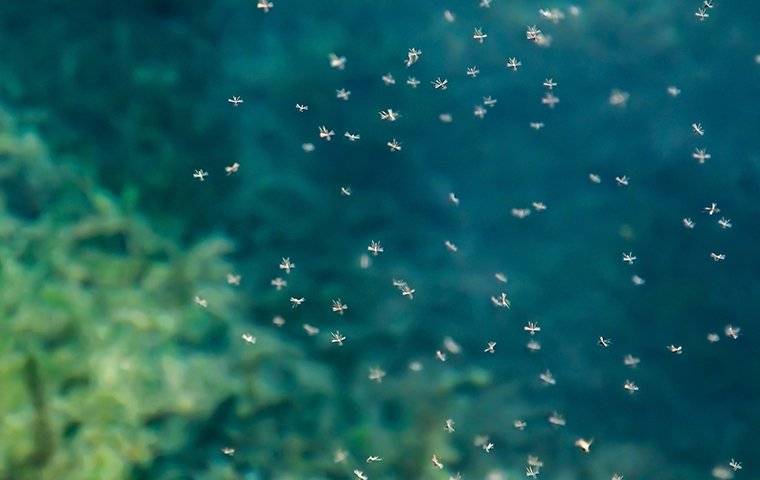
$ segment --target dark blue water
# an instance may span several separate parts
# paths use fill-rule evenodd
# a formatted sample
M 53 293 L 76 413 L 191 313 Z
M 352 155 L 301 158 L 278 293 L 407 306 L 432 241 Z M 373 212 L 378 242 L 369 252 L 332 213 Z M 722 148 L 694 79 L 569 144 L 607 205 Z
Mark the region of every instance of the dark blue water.
M 266 14 L 252 1 L 37 1 L 0 5 L 0 383 L 0 479 L 349 479 L 356 468 L 373 479 L 521 478 L 529 455 L 541 457 L 540 479 L 608 479 L 617 471 L 627 479 L 757 478 L 760 387 L 756 334 L 760 263 L 760 141 L 760 7 L 753 1 L 715 2 L 704 22 L 695 17 L 699 1 L 594 1 L 572 5 L 496 0 L 486 9 L 468 1 L 276 1 Z M 542 104 L 547 77 L 556 80 L 554 109 Z M 531 24 L 551 40 L 545 48 L 525 38 Z M 481 119 L 472 114 L 488 95 L 498 101 Z M 555 24 L 538 13 L 554 7 L 565 16 Z M 396 122 L 381 121 L 378 112 L 390 108 L 402 114 Z M 392 284 L 401 279 L 416 291 L 410 300 Z M 594 439 L 588 455 L 573 446 L 577 438 Z M 345 69 L 330 68 L 329 53 L 346 57 Z M 409 69 L 403 63 L 411 47 L 423 53 Z M 490 299 L 505 291 L 510 309 L 496 307 Z M 285 256 L 297 265 L 289 275 L 277 267 Z M 349 306 L 342 316 L 330 311 L 334 298 Z M 328 143 L 317 134 L 323 124 L 336 133 Z M 375 258 L 366 249 L 373 239 L 385 249 Z M 712 156 L 702 165 L 692 157 L 702 147 Z M 368 378 L 371 367 L 386 372 L 380 384 Z M 491 452 L 473 444 L 476 436 L 488 436 Z M 547 422 L 553 411 L 565 417 L 563 428 Z M 471 38 L 477 26 L 489 36 L 482 45 Z M 536 321 L 542 330 L 532 337 L 522 327 Z M 548 386 L 538 376 L 548 369 L 557 382 Z M 641 360 L 635 369 L 623 364 L 628 353 Z M 277 276 L 288 282 L 280 292 L 269 283 Z M 510 56 L 522 62 L 516 72 L 505 67 Z M 449 80 L 445 91 L 430 85 L 438 77 Z M 224 281 L 228 273 L 241 275 L 240 286 Z M 352 91 L 348 101 L 335 98 L 338 88 Z M 197 168 L 209 172 L 203 183 L 192 177 Z M 342 346 L 330 340 L 336 330 L 346 337 Z M 240 171 L 226 176 L 224 168 L 238 162 Z M 401 152 L 388 150 L 392 138 L 401 142 Z M 346 131 L 361 134 L 355 143 L 343 138 Z M 629 379 L 639 388 L 632 394 L 622 387 Z M 531 215 L 517 219 L 512 209 L 527 209 Z M 540 342 L 539 352 L 525 348 L 530 339 Z M 737 339 L 725 334 L 727 325 L 739 329 Z M 621 105 L 610 102 L 614 91 L 623 93 Z M 637 256 L 632 266 L 622 261 L 628 251 Z M 456 421 L 453 434 L 444 429 L 447 418 Z M 415 89 L 405 83 L 410 75 L 421 81 Z M 703 211 L 715 201 L 721 212 Z M 306 299 L 293 309 L 290 297 Z

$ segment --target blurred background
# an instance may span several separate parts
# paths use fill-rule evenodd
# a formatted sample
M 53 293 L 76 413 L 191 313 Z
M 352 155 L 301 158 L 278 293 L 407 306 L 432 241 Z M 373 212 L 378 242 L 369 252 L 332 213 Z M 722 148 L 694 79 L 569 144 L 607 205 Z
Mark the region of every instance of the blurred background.
M 147 479 L 251 480 L 348 479 L 356 467 L 373 479 L 521 478 L 529 453 L 542 458 L 542 478 L 602 480 L 619 471 L 626 479 L 731 478 L 730 458 L 745 461 L 736 478 L 757 478 L 760 386 L 756 338 L 760 231 L 760 9 L 754 0 L 718 1 L 703 23 L 694 16 L 699 1 L 600 0 L 574 3 L 495 0 L 485 9 L 475 0 L 278 0 L 267 14 L 252 0 L 35 0 L 0 4 L 0 480 Z M 554 78 L 560 103 L 552 110 L 541 104 L 544 78 Z M 538 321 L 541 351 L 529 352 L 523 325 Z M 549 208 L 520 220 L 509 213 L 538 200 Z M 443 363 L 434 358 L 448 336 L 462 348 Z M 543 48 L 525 39 L 528 25 L 537 25 L 551 44 Z M 417 291 L 412 302 L 392 287 L 392 278 L 403 278 Z M 481 120 L 472 113 L 488 94 L 499 101 Z M 511 310 L 495 309 L 489 298 L 505 290 L 512 302 Z M 370 240 L 380 241 L 386 252 L 361 263 Z M 595 438 L 589 456 L 572 447 L 577 437 Z M 410 47 L 423 50 L 420 61 L 408 69 L 402 64 Z M 398 122 L 380 122 L 377 111 L 389 108 L 402 112 Z M 343 317 L 330 312 L 330 301 L 339 298 L 350 307 Z M 706 148 L 713 157 L 702 166 L 691 157 L 695 148 Z M 345 70 L 330 69 L 328 53 L 347 57 Z M 472 444 L 478 434 L 495 443 L 491 454 Z M 289 276 L 277 268 L 282 257 L 290 257 L 297 267 Z M 316 134 L 321 124 L 337 132 L 329 144 Z M 367 379 L 371 366 L 388 373 L 380 384 Z M 615 88 L 628 96 L 622 106 L 609 103 Z M 728 324 L 742 328 L 736 341 L 722 334 Z M 538 375 L 549 369 L 558 383 L 544 386 Z M 626 353 L 642 359 L 634 370 L 622 363 Z M 566 418 L 564 428 L 548 424 L 553 411 Z M 348 338 L 342 347 L 329 342 L 336 329 Z M 446 92 L 431 88 L 435 77 L 448 78 Z M 523 62 L 516 73 L 504 67 L 508 56 Z M 482 45 L 471 39 L 476 26 L 489 36 Z M 641 389 L 631 396 L 621 386 L 629 378 Z M 539 15 L 539 8 L 555 9 L 556 23 Z M 280 292 L 269 284 L 279 275 L 289 282 Z M 701 210 L 713 201 L 722 211 L 713 217 Z M 239 287 L 225 282 L 228 272 L 242 275 Z M 204 183 L 191 177 L 199 167 L 210 172 Z M 388 152 L 390 138 L 402 141 L 402 152 Z M 362 134 L 354 144 L 341 137 L 344 130 Z M 639 257 L 632 266 L 622 263 L 622 251 Z M 301 308 L 290 308 L 290 296 L 307 298 Z M 340 88 L 352 91 L 349 102 L 335 99 Z M 447 417 L 457 421 L 453 435 L 443 430 Z M 226 176 L 224 166 L 239 162 L 240 172 Z M 614 176 L 629 176 L 629 187 L 617 187 Z M 488 340 L 497 342 L 495 355 L 482 352 Z M 694 136 L 691 123 L 702 123 L 705 137 Z M 404 83 L 410 74 L 422 82 L 415 90 Z M 666 351 L 668 344 L 683 345 L 682 356 Z M 431 467 L 433 453 L 446 465 L 442 471 Z M 720 229 L 718 217 L 730 218 L 734 228 Z M 607 349 L 596 345 L 599 335 L 613 340 Z M 240 340 L 243 332 L 257 337 L 254 346 Z M 480 69 L 477 79 L 464 75 L 470 65 Z M 245 101 L 236 108 L 226 101 L 235 94 Z M 725 253 L 725 262 L 712 262 L 710 252 Z M 317 336 L 306 335 L 304 323 L 319 328 Z M 512 427 L 517 418 L 528 422 L 523 432 Z M 366 465 L 369 455 L 382 456 L 382 463 Z M 381 76 L 391 73 L 397 84 L 385 85 Z M 694 219 L 695 229 L 683 228 L 683 217 Z M 509 277 L 506 286 L 493 277 L 497 271 Z M 338 450 L 348 452 L 345 462 L 334 462 Z M 454 254 L 443 246 L 447 239 L 459 247 Z M 207 309 L 193 303 L 195 295 L 207 300 Z

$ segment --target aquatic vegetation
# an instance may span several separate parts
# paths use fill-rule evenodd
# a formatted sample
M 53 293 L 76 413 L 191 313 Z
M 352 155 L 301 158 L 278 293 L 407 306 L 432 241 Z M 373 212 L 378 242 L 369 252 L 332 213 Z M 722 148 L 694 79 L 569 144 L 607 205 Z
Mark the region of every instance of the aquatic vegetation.
M 307 424 L 310 438 L 325 438 L 335 428 L 337 389 L 335 375 L 267 332 L 240 333 L 246 324 L 235 311 L 234 289 L 240 281 L 224 258 L 233 250 L 229 241 L 214 237 L 187 248 L 153 230 L 148 221 L 131 210 L 128 199 L 113 197 L 69 165 L 55 163 L 36 134 L 21 131 L 8 113 L 1 114 L 0 153 L 2 160 L 2 210 L 0 214 L 2 305 L 4 320 L 0 326 L 0 364 L 3 370 L 0 406 L 6 414 L 0 422 L 0 437 L 16 439 L 0 445 L 0 479 L 82 479 L 173 478 L 181 472 L 203 472 L 199 478 L 241 478 L 230 465 L 183 463 L 187 449 L 197 440 L 212 451 L 216 442 L 240 444 L 232 458 L 268 470 L 270 450 L 281 452 L 291 472 L 314 470 L 315 444 L 298 440 Z M 205 424 L 220 432 L 196 440 L 198 426 Z M 397 463 L 401 454 L 383 443 L 387 456 Z M 338 298 L 331 309 L 342 314 L 348 308 Z M 289 272 L 296 266 L 286 257 L 279 267 Z M 241 438 L 260 438 L 260 444 L 244 446 Z M 346 337 L 334 331 L 332 341 L 341 345 Z M 22 205 L 12 202 L 20 194 L 29 200 Z M 228 415 L 236 421 L 215 424 Z M 34 204 L 35 210 L 20 211 Z
M 153 458 L 171 451 L 187 435 L 190 421 L 208 416 L 225 397 L 238 388 L 240 380 L 230 373 L 234 365 L 224 355 L 203 348 L 209 338 L 227 339 L 224 317 L 229 316 L 233 297 L 216 282 L 229 268 L 222 258 L 232 250 L 229 242 L 213 238 L 185 250 L 157 233 L 124 200 L 113 197 L 73 170 L 54 161 L 37 134 L 20 131 L 7 111 L 0 117 L 0 155 L 2 162 L 0 273 L 2 311 L 0 360 L 3 370 L 0 403 L 5 414 L 0 422 L 0 437 L 15 441 L 2 443 L 0 454 L 0 477 L 13 479 L 128 478 L 133 466 L 148 464 Z M 210 300 L 209 313 L 197 311 L 188 300 L 199 290 Z M 184 418 L 184 426 L 172 419 Z

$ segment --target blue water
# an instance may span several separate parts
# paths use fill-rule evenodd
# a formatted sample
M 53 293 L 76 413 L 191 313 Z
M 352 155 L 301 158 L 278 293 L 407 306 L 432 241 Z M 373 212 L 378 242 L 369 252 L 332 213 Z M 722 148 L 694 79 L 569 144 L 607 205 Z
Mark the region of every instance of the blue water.
M 540 479 L 608 479 L 617 471 L 627 479 L 758 478 L 760 369 L 755 338 L 760 290 L 760 205 L 760 7 L 753 0 L 717 1 L 704 22 L 695 17 L 700 1 L 601 1 L 552 4 L 499 0 L 482 9 L 478 0 L 278 1 L 265 13 L 251 0 L 144 0 L 125 2 L 37 0 L 0 5 L 0 106 L 10 120 L 2 121 L 2 246 L 3 318 L 0 362 L 6 365 L 0 444 L 19 443 L 0 449 L 0 479 L 349 479 L 356 468 L 372 479 L 521 478 L 529 453 L 541 458 Z M 547 48 L 525 39 L 532 24 L 552 39 Z M 556 80 L 554 109 L 542 104 L 546 77 Z M 472 113 L 487 95 L 499 100 L 481 120 Z M 541 8 L 558 8 L 565 16 L 556 24 L 538 14 Z M 392 280 L 403 279 L 415 291 L 413 300 L 401 295 Z M 489 298 L 506 292 L 512 308 L 496 308 Z M 330 310 L 331 300 L 339 298 L 350 307 L 341 317 Z M 378 112 L 390 108 L 402 114 L 396 122 L 381 121 Z M 44 151 L 27 153 L 24 135 L 33 135 Z M 573 446 L 577 438 L 594 439 L 588 455 Z M 330 68 L 329 53 L 346 57 L 345 69 Z M 423 53 L 409 69 L 403 63 L 411 47 Z M 489 436 L 492 452 L 472 444 L 475 436 Z M 712 155 L 703 165 L 691 157 L 697 147 Z M 297 265 L 289 275 L 277 267 L 284 256 Z M 374 366 L 387 373 L 380 384 L 367 378 Z M 546 421 L 555 410 L 567 420 L 563 428 Z M 322 124 L 336 133 L 329 143 L 318 137 Z M 471 38 L 476 26 L 489 35 L 482 45 Z M 366 249 L 373 239 L 385 250 L 375 258 Z M 224 282 L 230 271 L 242 275 L 239 287 Z M 550 369 L 557 385 L 545 385 L 538 376 Z M 616 89 L 628 98 L 621 106 L 609 102 Z M 530 321 L 542 328 L 533 338 L 522 329 Z M 461 354 L 445 349 L 446 336 L 461 346 Z M 641 359 L 634 369 L 622 363 L 627 353 Z M 347 338 L 342 346 L 329 341 L 337 329 Z M 280 292 L 269 284 L 278 276 L 289 284 Z M 522 61 L 517 72 L 505 67 L 510 56 Z M 445 91 L 430 85 L 438 77 L 449 80 Z M 197 168 L 210 173 L 202 183 L 191 176 Z M 335 98 L 340 88 L 352 91 L 348 102 Z M 727 324 L 740 329 L 735 339 L 723 333 Z M 345 130 L 362 135 L 356 143 L 343 138 Z M 530 209 L 527 218 L 515 218 L 511 209 Z M 453 434 L 443 430 L 447 418 L 457 422 Z M 703 211 L 714 201 L 721 210 L 712 216 Z M 631 394 L 622 387 L 628 379 L 640 388 Z M 240 171 L 227 176 L 223 168 L 236 162 Z M 536 353 L 525 347 L 531 338 L 541 343 Z M 401 141 L 402 151 L 391 152 L 386 143 Z M 344 462 L 333 461 L 340 448 L 349 454 Z M 637 257 L 632 266 L 621 259 L 628 251 Z M 475 79 L 464 74 L 473 65 L 481 71 Z M 243 332 L 256 336 L 255 345 L 241 340 Z M 405 83 L 409 75 L 421 81 L 416 89 Z M 495 354 L 484 352 L 488 341 L 496 341 Z M 295 309 L 289 298 L 306 297 Z M 320 329 L 310 337 L 303 324 Z

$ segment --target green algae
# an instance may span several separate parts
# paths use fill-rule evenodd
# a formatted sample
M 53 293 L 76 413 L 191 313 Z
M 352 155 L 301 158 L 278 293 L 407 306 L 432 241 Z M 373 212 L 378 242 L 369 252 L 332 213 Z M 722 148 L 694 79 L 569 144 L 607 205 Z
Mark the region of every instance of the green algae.
M 0 479 L 129 479 L 135 465 L 146 465 L 171 446 L 161 428 L 151 422 L 158 417 L 178 417 L 189 421 L 207 416 L 227 395 L 241 387 L 226 356 L 203 348 L 206 337 L 228 329 L 223 318 L 230 316 L 231 294 L 221 286 L 229 267 L 222 258 L 231 251 L 231 243 L 216 237 L 185 249 L 156 233 L 144 219 L 126 209 L 121 200 L 106 193 L 85 176 L 53 160 L 36 134 L 21 131 L 7 112 L 0 117 L 0 283 L 3 287 L 0 296 L 0 363 L 2 370 L 0 410 L 7 413 L 0 421 L 0 438 L 13 440 L 0 442 Z M 197 291 L 209 298 L 209 312 L 201 312 L 190 301 Z
M 342 378 L 318 357 L 330 354 L 320 348 L 317 359 L 306 355 L 299 343 L 283 341 L 273 327 L 259 328 L 236 312 L 247 310 L 232 286 L 225 284 L 225 274 L 233 270 L 227 259 L 234 247 L 222 237 L 212 237 L 187 246 L 160 232 L 134 210 L 135 191 L 116 197 L 97 185 L 89 175 L 51 157 L 39 135 L 23 130 L 8 112 L 0 113 L 0 313 L 0 410 L 9 413 L 0 418 L 0 438 L 14 440 L 0 443 L 0 478 L 4 480 L 175 479 L 249 479 L 262 474 L 272 478 L 312 478 L 317 471 L 333 476 L 351 474 L 350 465 L 332 463 L 333 450 L 343 448 L 358 452 L 386 452 L 387 462 L 413 477 L 421 476 L 433 451 L 454 455 L 433 409 L 457 384 L 482 383 L 476 376 L 449 374 L 425 386 L 418 386 L 410 374 L 378 386 L 366 380 L 366 370 L 358 369 L 357 378 Z M 401 390 L 413 389 L 420 398 L 440 399 L 411 408 L 394 397 Z M 238 336 L 253 328 L 258 338 L 256 346 L 245 345 Z M 232 444 L 237 449 L 234 457 L 223 456 L 219 449 Z M 191 301 L 196 294 L 208 300 L 208 308 L 200 308 Z M 367 405 L 369 413 L 358 414 L 357 402 Z M 357 328 L 357 336 L 368 335 L 372 327 Z M 354 401 L 343 397 L 346 391 L 354 391 Z M 316 300 L 328 303 L 329 291 Z

